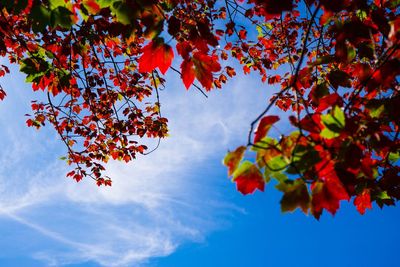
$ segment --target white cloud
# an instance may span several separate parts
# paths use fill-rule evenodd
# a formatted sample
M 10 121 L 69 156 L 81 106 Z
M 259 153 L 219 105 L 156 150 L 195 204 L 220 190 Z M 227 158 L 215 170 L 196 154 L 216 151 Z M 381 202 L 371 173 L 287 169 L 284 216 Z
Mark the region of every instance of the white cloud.
M 63 177 L 67 168 L 57 159 L 62 153 L 62 143 L 57 141 L 54 133 L 49 128 L 37 132 L 24 126 L 23 114 L 27 112 L 21 105 L 29 105 L 29 99 L 32 95 L 25 96 L 16 87 L 29 91 L 28 86 L 20 82 L 7 81 L 8 96 L 5 102 L 0 104 L 0 112 L 4 115 L 0 119 L 2 130 L 0 144 L 3 148 L 0 157 L 0 216 L 13 220 L 19 227 L 31 229 L 43 237 L 43 241 L 35 240 L 36 248 L 18 253 L 28 253 L 52 266 L 56 266 L 74 262 L 95 261 L 104 266 L 134 266 L 143 264 L 152 257 L 166 256 L 172 253 L 184 242 L 198 242 L 203 240 L 209 232 L 218 228 L 223 219 L 215 219 L 221 214 L 225 214 L 227 209 L 231 211 L 241 211 L 241 209 L 225 202 L 212 185 L 211 179 L 213 170 L 231 144 L 245 143 L 249 123 L 263 107 L 265 101 L 260 101 L 260 95 L 268 95 L 258 83 L 242 77 L 227 85 L 225 89 L 212 92 L 207 100 L 192 88 L 188 93 L 180 86 L 172 86 L 180 83 L 178 77 L 171 77 L 174 81 L 161 93 L 162 111 L 170 121 L 171 137 L 162 141 L 160 148 L 152 154 L 140 158 L 130 165 L 112 161 L 107 167 L 108 175 L 114 179 L 112 188 L 97 187 L 89 180 L 78 183 Z M 209 168 L 211 177 L 199 177 L 199 173 L 203 176 Z M 24 79 L 14 73 L 13 80 Z M 54 248 L 53 241 L 60 245 Z

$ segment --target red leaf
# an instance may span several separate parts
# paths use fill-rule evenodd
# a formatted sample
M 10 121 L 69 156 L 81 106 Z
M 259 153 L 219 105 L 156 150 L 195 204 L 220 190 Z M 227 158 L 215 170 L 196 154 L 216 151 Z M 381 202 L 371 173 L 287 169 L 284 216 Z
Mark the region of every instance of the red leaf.
M 246 65 L 244 66 L 243 67 L 244 74 L 250 74 L 251 69 Z
M 190 60 L 184 60 L 181 65 L 181 73 L 182 79 L 187 90 L 191 86 L 195 78 L 195 72 L 193 67 L 194 65 L 192 61 Z
M 165 45 L 165 44 L 161 47 L 164 49 L 161 49 L 157 52 L 159 53 L 154 55 L 157 57 L 159 57 L 159 59 L 157 63 L 157 65 L 162 73 L 164 75 L 171 65 L 174 55 L 172 48 L 168 45 Z
M 167 71 L 171 64 L 174 56 L 172 48 L 168 45 L 162 41 L 156 40 L 158 41 L 152 41 L 142 49 L 143 54 L 138 60 L 139 68 L 139 72 L 145 73 L 153 71 L 157 66 L 163 74 Z
M 319 104 L 318 109 L 317 107 L 316 112 L 320 112 L 334 105 L 335 104 L 341 104 L 341 100 L 340 96 L 336 93 L 335 93 L 328 95 L 321 98 Z
M 0 100 L 3 100 L 5 98 L 6 94 L 4 90 L 2 89 L 0 89 Z
M 281 76 L 279 75 L 274 75 L 276 76 L 272 76 L 268 78 L 268 84 L 272 84 L 279 83 L 281 80 Z
M 112 180 L 111 179 L 107 179 L 106 181 L 105 179 L 104 185 L 107 186 L 112 186 Z
M 277 116 L 264 116 L 260 121 L 256 131 L 255 132 L 254 143 L 256 143 L 260 141 L 261 139 L 265 137 L 272 126 L 275 122 L 279 121 L 279 117 Z
M 305 117 L 299 122 L 298 126 L 302 129 L 307 131 L 311 133 L 315 133 L 319 134 L 323 128 L 324 127 L 321 122 L 321 115 L 319 114 L 313 114 L 310 118 L 310 116 Z
M 89 13 L 93 14 L 97 14 L 100 10 L 101 9 L 99 5 L 96 0 L 87 0 L 83 2 L 83 3 L 88 11 L 89 11 Z
M 265 185 L 262 174 L 256 166 L 247 161 L 242 163 L 242 164 L 235 173 L 234 176 L 234 182 L 236 183 L 237 189 L 240 192 L 244 195 L 254 193 L 256 189 L 259 189 L 260 191 L 264 191 Z
M 96 184 L 99 186 L 102 186 L 100 185 L 104 184 L 104 182 L 105 182 L 103 178 L 99 178 L 96 180 Z
M 202 86 L 208 90 L 211 89 L 213 82 L 213 72 L 215 72 L 220 71 L 221 67 L 218 61 L 218 57 L 215 55 L 210 56 L 199 52 L 197 52 L 193 54 L 193 62 L 195 66 L 195 75 L 196 77 L 202 85 Z
M 365 175 L 369 178 L 374 179 L 374 176 L 373 169 L 375 165 L 376 161 L 373 159 L 372 159 L 370 154 L 368 152 L 362 160 L 361 163 L 361 169 Z
M 190 55 L 190 52 L 193 50 L 189 42 L 188 41 L 184 41 L 177 44 L 176 47 L 178 54 L 182 56 L 182 58 L 186 60 L 189 59 Z
M 239 31 L 239 37 L 242 41 L 243 40 L 247 38 L 247 31 L 243 29 Z
M 321 162 L 317 163 L 315 167 L 318 174 L 320 180 L 313 183 L 311 187 L 313 193 L 312 202 L 312 212 L 314 216 L 318 219 L 321 214 L 323 209 L 328 210 L 331 214 L 335 214 L 340 205 L 340 200 L 349 200 L 349 196 L 341 181 L 339 179 L 334 168 L 334 163 L 330 160 L 322 160 Z
M 340 206 L 340 200 L 345 199 L 340 197 L 340 192 L 338 195 L 338 187 L 345 189 L 340 185 L 335 185 L 335 183 L 331 181 L 327 182 L 316 181 L 311 185 L 312 193 L 312 213 L 318 220 L 324 208 L 334 215 Z
M 263 8 L 267 14 L 273 14 L 277 15 L 282 13 L 284 11 L 289 11 L 293 9 L 293 0 L 282 0 L 278 1 L 266 0 L 252 0 L 248 2 L 252 2 L 258 5 L 263 7 Z
M 370 194 L 368 189 L 364 189 L 362 193 L 356 196 L 356 197 L 354 200 L 354 204 L 359 212 L 359 213 L 363 215 L 368 207 L 368 209 L 372 209 Z
M 32 119 L 28 119 L 26 122 L 27 126 L 29 127 L 33 126 L 34 123 Z
M 333 17 L 334 13 L 328 10 L 325 10 L 323 14 L 321 15 L 320 20 L 319 22 L 321 26 L 325 25 L 328 21 L 329 23 L 330 18 Z
M 77 183 L 78 182 L 82 180 L 83 176 L 80 174 L 76 173 L 73 177 L 74 181 L 75 179 Z

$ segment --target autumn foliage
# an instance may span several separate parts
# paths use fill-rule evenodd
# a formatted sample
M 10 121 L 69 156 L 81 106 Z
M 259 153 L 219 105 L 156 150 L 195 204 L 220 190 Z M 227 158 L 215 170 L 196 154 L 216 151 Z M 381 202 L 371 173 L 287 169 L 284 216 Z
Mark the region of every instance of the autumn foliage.
M 67 148 L 66 162 L 74 167 L 67 175 L 78 181 L 85 177 L 92 177 L 98 185 L 111 185 L 111 180 L 102 174 L 104 164 L 111 159 L 129 162 L 138 154 L 146 154 L 148 149 L 143 143 L 144 138 L 163 138 L 167 136 L 167 120 L 161 114 L 158 91 L 164 84 L 164 76 L 169 70 L 180 76 L 186 89 L 193 87 L 202 92 L 221 87 L 240 70 L 229 65 L 239 64 L 245 74 L 256 73 L 267 88 L 275 92 L 260 115 L 252 122 L 246 144 L 227 154 L 223 162 L 241 194 L 249 194 L 258 189 L 263 191 L 268 183 L 275 179 L 276 188 L 284 193 L 281 202 L 282 211 L 292 211 L 298 208 L 319 218 L 324 210 L 336 214 L 342 200 L 351 200 L 362 215 L 375 201 L 379 206 L 392 205 L 400 198 L 399 157 L 400 88 L 399 83 L 400 65 L 399 38 L 400 34 L 399 1 L 381 0 L 247 0 L 200 0 L 196 1 L 180 0 L 17 0 L 0 2 L 0 55 L 19 65 L 34 90 L 46 94 L 47 102 L 32 101 L 32 114 L 27 121 L 28 126 L 38 128 L 46 124 L 52 124 Z M 290 122 L 291 130 L 279 130 L 281 121 Z M 0 65 L 0 77 L 9 72 L 7 66 Z M 0 101 L 6 97 L 6 89 L 0 88 Z M 281 110 L 280 114 L 271 114 L 273 106 Z

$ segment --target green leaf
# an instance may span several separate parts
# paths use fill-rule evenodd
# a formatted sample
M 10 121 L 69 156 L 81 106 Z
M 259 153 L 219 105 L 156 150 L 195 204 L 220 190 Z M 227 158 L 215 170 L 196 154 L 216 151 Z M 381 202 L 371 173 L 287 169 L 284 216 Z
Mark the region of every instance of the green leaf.
M 343 111 L 339 106 L 335 106 L 333 109 L 333 117 L 336 122 L 340 125 L 340 128 L 344 128 L 345 124 L 345 115 Z
M 356 52 L 355 48 L 351 45 L 350 44 L 347 48 L 347 58 L 348 62 L 351 62 L 356 56 Z
M 389 154 L 389 160 L 393 162 L 395 162 L 399 160 L 400 158 L 400 151 L 395 152 L 397 153 L 391 152 Z
M 268 30 L 272 30 L 273 28 L 272 24 L 270 23 L 264 23 L 264 25 Z
M 56 27 L 59 26 L 63 28 L 70 29 L 73 24 L 71 16 L 73 15 L 71 11 L 64 7 L 60 6 L 51 11 L 50 22 L 52 27 Z
M 272 171 L 271 169 L 267 168 L 265 168 L 264 171 L 264 179 L 266 183 L 268 182 L 273 178 L 279 182 L 284 182 L 282 181 L 288 180 L 288 176 L 282 171 Z
M 26 74 L 32 74 L 37 73 L 38 69 L 37 70 L 37 65 L 33 59 L 31 58 L 27 58 L 20 61 L 20 71 Z
M 29 15 L 29 17 L 32 21 L 32 30 L 37 33 L 39 32 L 43 32 L 46 28 L 46 27 L 50 25 L 50 20 L 51 12 L 45 7 L 41 5 L 34 5 Z
M 57 8 L 60 7 L 66 7 L 66 2 L 63 0 L 49 0 L 49 6 L 51 10 L 52 8 L 52 10 Z
M 345 125 L 345 115 L 343 111 L 340 107 L 336 106 L 330 111 L 332 112 L 329 113 L 321 116 L 321 119 L 322 123 L 327 127 L 322 130 L 322 131 L 320 135 L 325 138 L 331 139 L 332 138 L 339 136 L 339 133 L 344 129 Z
M 374 197 L 382 200 L 391 199 L 391 198 L 387 193 L 386 191 L 382 191 L 380 192 L 375 195 L 374 196 Z
M 257 145 L 258 146 L 252 146 L 251 149 L 253 151 L 260 152 L 258 151 L 263 151 L 268 148 L 273 147 L 278 147 L 278 141 L 274 138 L 267 136 L 261 139 Z
M 379 118 L 384 111 L 385 110 L 385 106 L 384 105 L 380 105 L 380 106 L 374 108 L 370 108 L 370 116 L 373 118 Z
M 123 100 L 123 95 L 120 93 L 118 93 L 118 100 L 121 101 Z
M 45 74 L 46 73 L 40 72 L 36 73 L 27 75 L 26 79 L 24 80 L 29 83 L 34 82 L 39 82 L 41 79 Z
M 131 23 L 131 18 L 133 18 L 134 17 L 132 12 L 130 8 L 127 6 L 125 2 L 121 1 L 114 1 L 110 7 L 111 10 L 115 15 L 118 21 L 123 24 L 127 25 Z
M 381 208 L 383 208 L 383 206 L 391 206 L 395 205 L 395 203 L 393 199 L 387 194 L 387 191 L 382 191 L 377 193 L 376 192 L 373 196 L 374 201 L 375 200 L 377 205 Z
M 257 37 L 260 38 L 262 38 L 264 35 L 262 27 L 259 25 L 256 27 L 256 29 L 258 33 Z
M 97 3 L 99 4 L 100 8 L 110 8 L 115 0 L 98 0 Z
M 298 179 L 294 180 L 287 180 L 278 184 L 276 188 L 284 193 L 280 203 L 281 203 L 281 212 L 293 212 L 296 208 L 300 208 L 304 213 L 308 213 L 311 198 L 308 192 L 307 186 L 302 179 Z
M 236 168 L 232 175 L 233 175 L 232 181 L 234 181 L 237 177 L 243 173 L 244 173 L 254 165 L 252 162 L 248 161 L 243 161 L 238 168 Z
M 284 157 L 280 155 L 280 156 L 275 157 L 270 160 L 267 162 L 266 163 L 266 168 L 268 168 L 272 171 L 274 172 L 279 171 L 284 169 L 288 166 L 288 162 L 287 161 Z
M 305 146 L 298 145 L 294 150 L 294 154 L 291 165 L 287 168 L 286 172 L 290 174 L 294 174 L 303 173 L 309 170 L 317 163 L 321 160 L 319 156 L 319 154 L 313 147 L 309 146 L 305 147 Z
M 321 131 L 320 136 L 327 139 L 331 139 L 339 136 L 340 134 L 336 133 L 338 132 L 332 131 L 328 128 L 325 128 Z
M 366 11 L 359 9 L 361 10 L 357 10 L 356 13 L 357 17 L 362 21 L 366 19 L 367 18 L 367 14 Z
M 89 17 L 89 13 L 84 4 L 81 4 L 79 11 L 79 12 L 82 17 L 84 21 L 87 21 Z
M 271 177 L 275 178 L 277 181 L 281 182 L 287 180 L 288 180 L 288 176 L 282 172 L 271 172 Z

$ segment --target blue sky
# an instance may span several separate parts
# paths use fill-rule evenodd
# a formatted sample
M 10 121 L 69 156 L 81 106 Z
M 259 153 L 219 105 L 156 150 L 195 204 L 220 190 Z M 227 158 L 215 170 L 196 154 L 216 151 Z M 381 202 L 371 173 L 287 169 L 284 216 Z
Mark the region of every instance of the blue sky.
M 342 208 L 335 217 L 325 213 L 319 221 L 298 212 L 291 214 L 281 214 L 279 205 L 280 193 L 269 184 L 265 192 L 243 197 L 226 176 L 226 170 L 221 161 L 226 151 L 245 143 L 249 124 L 264 107 L 273 89 L 259 82 L 257 78 L 240 74 L 222 89 L 211 92 L 208 99 L 193 89 L 186 91 L 176 75 L 169 73 L 167 88 L 161 92 L 162 112 L 170 121 L 170 137 L 162 142 L 157 151 L 130 164 L 113 162 L 108 165 L 108 175 L 113 177 L 113 188 L 98 188 L 90 179 L 77 183 L 65 177 L 68 167 L 59 159 L 66 151 L 52 129 L 47 128 L 37 131 L 26 127 L 24 114 L 29 112 L 30 100 L 36 97 L 24 82 L 24 78 L 15 68 L 12 74 L 0 81 L 9 95 L 0 105 L 0 145 L 2 149 L 0 156 L 0 266 L 12 267 L 27 266 L 67 266 L 71 267 L 114 266 L 328 266 L 398 266 L 397 242 L 400 238 L 398 227 L 400 211 L 397 207 L 386 208 L 382 211 L 376 206 L 361 217 L 351 203 L 342 203 Z

